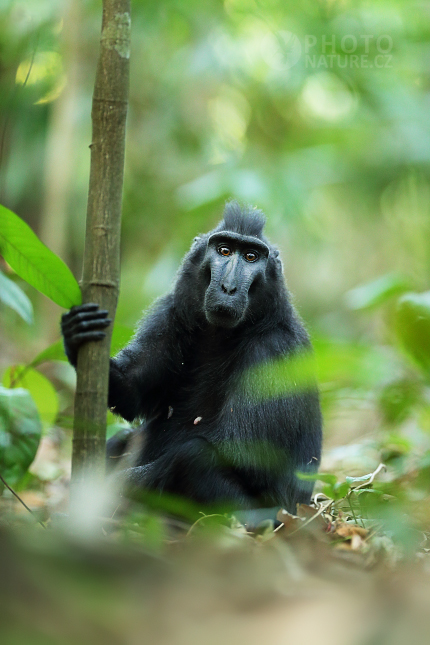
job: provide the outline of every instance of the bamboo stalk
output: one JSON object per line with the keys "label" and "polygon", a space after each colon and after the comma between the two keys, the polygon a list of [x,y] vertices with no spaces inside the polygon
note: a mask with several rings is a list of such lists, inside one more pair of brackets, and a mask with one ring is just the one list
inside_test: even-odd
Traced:
{"label": "bamboo stalk", "polygon": [[[92,106],[92,127],[91,162],[82,283],[83,302],[94,302],[109,311],[109,317],[113,319],[115,314],[119,288],[120,254],[120,232],[124,161],[126,120],[128,104],[130,33],[130,0],[103,0],[103,13],[99,60],[97,67]],[[103,341],[87,343],[81,347],[78,355],[72,462],[72,487],[104,476],[106,431],[111,325]]]}

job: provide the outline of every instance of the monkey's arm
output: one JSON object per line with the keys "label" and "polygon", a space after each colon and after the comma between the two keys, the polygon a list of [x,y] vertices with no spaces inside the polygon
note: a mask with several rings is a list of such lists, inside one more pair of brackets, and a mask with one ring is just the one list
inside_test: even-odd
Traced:
{"label": "monkey's arm", "polygon": [[[110,359],[109,392],[108,405],[118,414],[129,421],[149,413],[155,407],[172,362],[174,353],[178,353],[178,348],[172,348],[171,324],[173,307],[171,296],[167,296],[158,302],[152,311],[144,320],[134,339],[114,358]],[[92,303],[73,308],[62,317],[61,327],[63,335],[66,354],[71,364],[76,367],[78,350],[81,345],[87,342],[101,340],[106,336],[104,330],[110,323],[107,311],[99,309],[98,305]]]}
{"label": "monkey's arm", "polygon": [[110,362],[109,397],[108,405],[118,414],[128,421],[153,414],[164,397],[167,384],[171,381],[170,375],[174,368],[180,347],[174,340],[173,306],[171,296],[167,296],[157,302],[153,310],[146,316],[133,340]]}

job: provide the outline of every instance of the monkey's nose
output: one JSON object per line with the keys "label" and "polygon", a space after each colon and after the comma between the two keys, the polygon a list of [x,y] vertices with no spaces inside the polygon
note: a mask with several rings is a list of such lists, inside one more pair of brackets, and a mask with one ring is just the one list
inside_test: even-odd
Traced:
{"label": "monkey's nose", "polygon": [[237,288],[238,287],[232,286],[227,286],[224,284],[222,284],[221,287],[224,293],[228,294],[229,295],[234,295],[235,292],[236,294]]}

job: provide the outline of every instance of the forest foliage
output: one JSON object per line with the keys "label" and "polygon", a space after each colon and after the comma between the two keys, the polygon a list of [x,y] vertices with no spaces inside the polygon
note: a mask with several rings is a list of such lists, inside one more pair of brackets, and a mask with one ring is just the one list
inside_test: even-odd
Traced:
{"label": "forest foliage", "polygon": [[[325,449],[321,472],[316,478],[317,506],[284,523],[284,538],[316,514],[306,528],[317,527],[309,540],[324,538],[322,557],[328,557],[326,549],[357,551],[365,569],[384,555],[392,564],[403,557],[426,558],[430,529],[430,151],[429,92],[430,31],[427,5],[398,0],[300,2],[240,0],[171,0],[159,3],[134,0],[130,91],[122,233],[121,291],[112,344],[113,355],[129,340],[143,309],[170,287],[181,258],[196,234],[213,228],[230,196],[259,206],[267,215],[268,236],[281,250],[287,282],[312,337],[324,415]],[[74,373],[66,361],[59,335],[59,315],[78,302],[89,170],[90,110],[100,27],[100,3],[52,0],[5,0],[0,9],[0,472],[43,521],[64,507],[70,449]],[[159,555],[172,535],[159,516],[134,510],[124,523],[107,531]],[[10,520],[11,492],[4,490],[0,512]],[[123,423],[109,413],[109,435]],[[238,526],[220,540],[242,540]],[[297,365],[294,376],[305,379],[309,365]]]}

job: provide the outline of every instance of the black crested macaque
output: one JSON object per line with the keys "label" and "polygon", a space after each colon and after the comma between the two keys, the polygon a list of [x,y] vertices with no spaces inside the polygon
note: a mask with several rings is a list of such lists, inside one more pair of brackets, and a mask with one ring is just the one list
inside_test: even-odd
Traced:
{"label": "black crested macaque", "polygon": [[[312,377],[293,388],[289,367],[311,352],[309,338],[294,308],[284,281],[279,252],[263,235],[265,219],[261,212],[233,201],[226,205],[223,219],[214,230],[195,239],[179,270],[173,291],[156,301],[152,309],[144,318],[133,340],[110,363],[109,408],[128,421],[142,420],[141,428],[132,432],[143,434],[142,448],[134,466],[125,472],[129,487],[181,495],[201,505],[215,505],[232,509],[284,508],[294,513],[297,503],[309,503],[314,484],[296,477],[296,471],[311,473],[318,469],[321,450],[321,416],[317,389]],[[62,331],[68,360],[76,367],[79,345],[105,337],[103,330],[110,322],[108,314],[93,303],[73,308],[62,317]],[[107,444],[107,458],[119,457],[126,449],[131,433],[115,435]]]}

